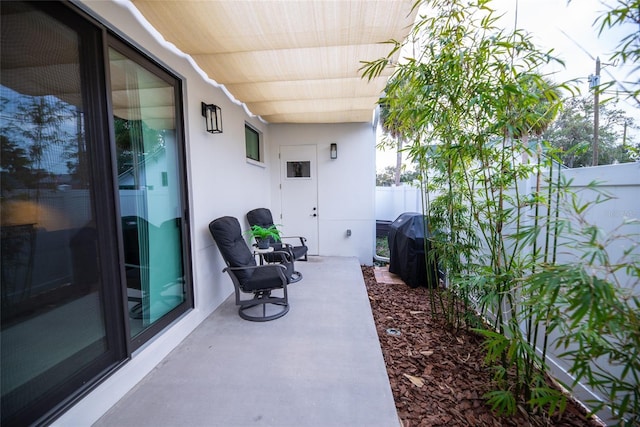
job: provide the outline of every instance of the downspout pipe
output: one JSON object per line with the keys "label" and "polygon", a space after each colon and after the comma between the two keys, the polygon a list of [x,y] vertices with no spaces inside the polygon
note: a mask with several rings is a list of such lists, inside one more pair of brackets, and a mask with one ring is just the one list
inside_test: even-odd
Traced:
{"label": "downspout pipe", "polygon": [[382,262],[386,262],[389,263],[391,258],[385,257],[380,256],[375,253],[375,245],[374,247],[374,255],[373,259],[376,261]]}

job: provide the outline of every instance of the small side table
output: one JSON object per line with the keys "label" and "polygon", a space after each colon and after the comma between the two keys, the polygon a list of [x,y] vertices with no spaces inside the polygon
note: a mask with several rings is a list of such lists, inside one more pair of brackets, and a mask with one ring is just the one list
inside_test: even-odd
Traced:
{"label": "small side table", "polygon": [[253,252],[254,256],[258,254],[259,258],[260,265],[264,265],[264,254],[270,253],[274,251],[274,247],[269,247],[265,249],[261,249],[257,247],[253,247]]}

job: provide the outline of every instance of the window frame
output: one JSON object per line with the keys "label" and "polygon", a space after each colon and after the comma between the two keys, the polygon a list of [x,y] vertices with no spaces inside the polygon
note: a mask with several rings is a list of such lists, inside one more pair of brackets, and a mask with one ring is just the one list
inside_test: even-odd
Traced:
{"label": "window frame", "polygon": [[[253,164],[259,166],[265,166],[264,158],[263,135],[261,131],[260,131],[249,123],[245,122],[245,155],[247,163]],[[252,132],[257,136],[258,148],[258,159],[255,159],[249,156],[249,151],[247,148],[249,142],[247,139],[247,131]]]}

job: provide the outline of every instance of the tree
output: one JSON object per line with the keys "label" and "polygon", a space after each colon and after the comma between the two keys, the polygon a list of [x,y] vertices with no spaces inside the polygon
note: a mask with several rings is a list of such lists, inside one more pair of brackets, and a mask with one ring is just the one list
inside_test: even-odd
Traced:
{"label": "tree", "polygon": [[[412,123],[407,123],[399,118],[399,114],[403,107],[394,102],[390,99],[384,97],[379,101],[380,109],[380,121],[384,133],[391,137],[390,141],[383,142],[381,146],[393,146],[396,150],[396,163],[393,175],[394,177],[394,183],[397,187],[401,182],[407,182],[402,180],[402,156],[405,142],[414,136],[413,127]],[[398,87],[409,87],[411,82],[407,80],[401,80],[407,76],[392,77],[387,84],[387,90],[392,94],[398,91]]]}
{"label": "tree", "polygon": [[118,117],[114,117],[114,123],[116,150],[117,154],[118,174],[124,173],[128,171],[134,171],[134,178],[136,181],[136,185],[139,185],[140,175],[138,167],[143,161],[145,153],[152,153],[164,147],[164,139],[163,132],[150,127],[142,120],[130,120]]}
{"label": "tree", "polygon": [[[393,169],[393,182],[397,187],[401,181],[402,157],[402,153],[404,138],[398,127],[398,123],[390,117],[389,104],[384,102],[380,104],[380,117],[382,129],[384,133],[392,137],[392,142],[396,147],[396,165]],[[390,144],[382,144],[386,146]]]}
{"label": "tree", "polygon": [[44,152],[47,147],[52,144],[59,145],[70,139],[70,134],[64,127],[65,122],[73,119],[73,112],[68,105],[54,97],[40,96],[40,97],[28,97],[25,102],[18,104],[17,109],[17,118],[19,121],[18,133],[28,145],[28,153],[34,164],[38,169],[42,169],[42,161]]}
{"label": "tree", "polygon": [[[391,141],[386,141],[381,144],[381,148],[389,146],[396,149],[396,165],[394,171],[394,183],[397,187],[401,182],[405,182],[402,177],[402,156],[405,142],[415,137],[415,131],[416,126],[412,123],[400,118],[400,114],[404,107],[399,105],[391,99],[387,99],[385,95],[379,102],[380,110],[380,122],[384,133],[391,137]],[[398,74],[391,77],[387,83],[385,91],[392,94],[398,91],[398,87],[402,87],[409,89],[412,84],[410,77],[404,74]],[[412,32],[408,38],[410,46],[411,45],[414,58],[416,55],[416,49],[420,41],[420,34]]]}
{"label": "tree", "polygon": [[3,190],[8,190],[11,185],[20,185],[36,189],[36,197],[38,197],[39,189],[47,185],[52,186],[54,181],[54,173],[51,169],[52,164],[49,158],[51,147],[56,146],[62,150],[62,155],[68,159],[67,166],[71,174],[75,166],[74,161],[69,155],[74,140],[70,131],[77,119],[76,112],[70,105],[53,96],[33,96],[18,95],[8,98],[3,96],[1,101],[7,120],[3,121],[0,131],[2,138],[2,155],[19,163],[19,167],[11,169],[3,166],[5,179],[13,180],[14,184],[3,185]]}
{"label": "tree", "polygon": [[[590,99],[585,97],[567,98],[563,105],[563,109],[557,119],[543,135],[544,139],[560,152],[559,156],[565,166],[570,168],[591,166],[593,149],[592,145],[593,139],[593,105]],[[637,127],[633,120],[622,110],[610,107],[605,104],[601,107],[600,112],[601,117],[599,129],[599,165],[629,162],[636,160],[640,144],[628,140],[627,135],[629,130]]]}
{"label": "tree", "polygon": [[[376,186],[381,186],[388,187],[394,185],[398,185],[396,182],[396,175],[397,167],[391,166],[387,166],[384,171],[376,175]],[[415,180],[419,178],[419,173],[415,171],[401,171],[398,182],[412,183]]]}
{"label": "tree", "polygon": [[20,147],[14,142],[10,141],[6,135],[0,133],[0,167],[2,171],[2,178],[0,182],[3,196],[10,191],[20,188],[27,188],[32,184],[31,161],[25,149]]}
{"label": "tree", "polygon": [[[617,0],[607,11],[596,20],[595,25],[599,25],[599,34],[602,34],[604,30],[628,25],[630,30],[620,41],[616,49],[613,53],[610,59],[612,63],[619,59],[623,64],[627,63],[635,66],[631,73],[634,74],[640,72],[640,29],[640,0]],[[640,106],[640,80],[636,74],[636,77],[630,76],[627,82],[618,82],[623,92],[636,101],[639,108]]]}

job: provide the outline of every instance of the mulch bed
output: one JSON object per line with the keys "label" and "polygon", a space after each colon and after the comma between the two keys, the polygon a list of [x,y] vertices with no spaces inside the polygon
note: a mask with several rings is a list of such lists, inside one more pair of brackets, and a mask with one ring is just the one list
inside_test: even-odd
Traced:
{"label": "mulch bed", "polygon": [[[482,337],[470,331],[452,329],[443,321],[432,319],[429,311],[428,294],[429,290],[425,288],[411,288],[404,284],[380,284],[375,281],[374,267],[363,266],[362,269],[385,362],[399,417],[404,427],[429,426],[590,426],[600,426],[596,422],[585,417],[583,408],[571,400],[562,416],[551,419],[543,415],[528,415],[522,412],[510,417],[497,417],[485,402],[483,395],[491,390],[492,370],[483,363]],[[394,329],[400,335],[393,335]]]}

